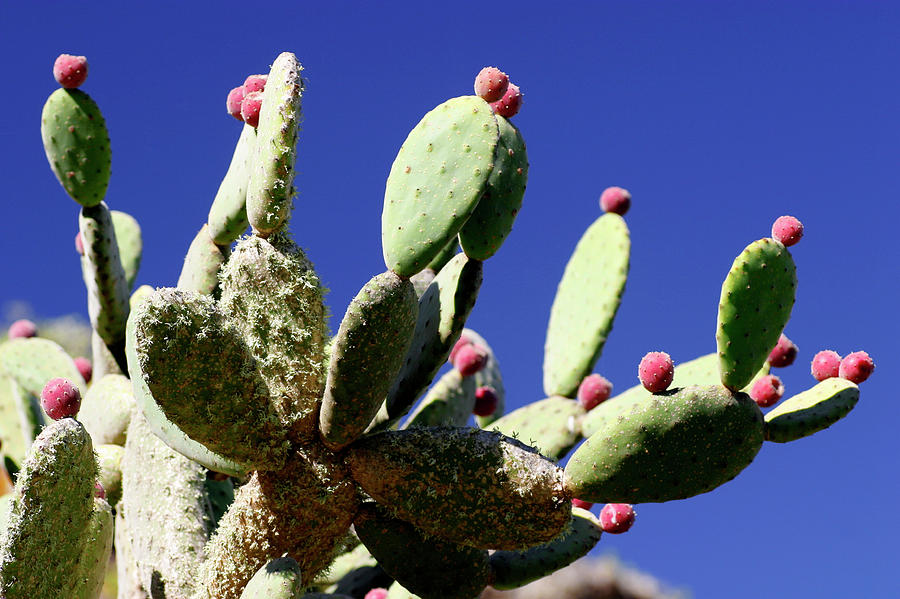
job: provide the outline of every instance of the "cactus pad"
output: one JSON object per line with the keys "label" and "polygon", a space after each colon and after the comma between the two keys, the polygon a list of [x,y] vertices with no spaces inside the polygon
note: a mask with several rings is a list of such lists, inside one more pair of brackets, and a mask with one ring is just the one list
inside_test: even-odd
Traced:
{"label": "cactus pad", "polygon": [[231,163],[223,179],[210,209],[207,220],[209,236],[218,245],[229,245],[247,229],[249,223],[246,208],[246,198],[252,161],[256,151],[257,129],[249,125],[244,125],[235,149]]}
{"label": "cactus pad", "polygon": [[216,245],[211,237],[208,225],[203,225],[190,245],[177,283],[179,289],[205,295],[213,295],[218,286],[218,278],[219,270],[226,260],[230,248]]}
{"label": "cactus pad", "polygon": [[63,348],[51,340],[37,337],[33,338],[18,338],[0,344],[0,371],[10,377],[28,394],[39,397],[44,386],[50,379],[60,377],[68,379],[74,383],[83,395],[86,391],[86,386],[75,364]]}
{"label": "cactus pad", "polygon": [[110,374],[94,382],[84,397],[79,414],[79,419],[88,431],[96,444],[114,444],[124,446],[127,428],[130,421],[135,404],[131,381],[123,375]]}
{"label": "cactus pad", "polygon": [[443,426],[465,426],[468,422],[474,408],[476,385],[473,377],[462,377],[457,369],[451,369],[441,377],[429,391],[406,422],[403,428],[418,427]]}
{"label": "cactus pad", "polygon": [[137,221],[130,215],[124,212],[113,210],[110,213],[118,248],[119,258],[125,275],[127,288],[131,291],[135,282],[142,258],[143,241],[140,227]]}
{"label": "cactus pad", "polygon": [[241,595],[241,599],[295,599],[301,596],[303,589],[300,568],[296,561],[289,557],[282,557],[273,559],[260,568],[247,585]]}
{"label": "cactus pad", "polygon": [[480,427],[485,428],[504,414],[505,408],[505,389],[498,359],[492,348],[482,336],[473,330],[466,328],[461,334],[487,351],[487,359],[483,368],[472,376],[476,388],[485,386],[493,389],[497,399],[497,404],[494,412],[488,416],[476,416],[475,420]]}
{"label": "cactus pad", "polygon": [[514,437],[538,450],[544,456],[554,460],[561,460],[581,438],[581,421],[586,413],[584,409],[576,400],[556,396],[529,404],[510,413],[491,424],[489,428],[500,432],[505,435]]}
{"label": "cactus pad", "polygon": [[810,389],[785,400],[765,415],[766,431],[766,440],[784,443],[805,437],[827,428],[848,414],[856,404],[859,398],[859,389],[853,382],[839,378],[829,378],[819,383]]}

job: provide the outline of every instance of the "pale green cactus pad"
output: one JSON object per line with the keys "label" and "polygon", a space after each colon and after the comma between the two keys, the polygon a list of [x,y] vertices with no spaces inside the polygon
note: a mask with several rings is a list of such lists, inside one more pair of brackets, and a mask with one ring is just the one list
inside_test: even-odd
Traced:
{"label": "pale green cactus pad", "polygon": [[247,215],[254,230],[266,238],[280,228],[288,216],[294,191],[293,186],[294,166],[301,113],[301,99],[304,85],[301,77],[302,67],[294,54],[286,52],[278,56],[273,64],[267,80],[257,130],[255,154],[250,174],[246,200]]}
{"label": "pale green cactus pad", "polygon": [[499,139],[494,154],[494,167],[488,180],[486,189],[471,216],[459,232],[459,242],[464,252],[473,259],[486,260],[496,253],[511,231],[515,219],[521,207],[528,176],[528,159],[524,141],[518,129],[502,116],[495,115],[499,128]]}
{"label": "pale green cactus pad", "polygon": [[208,225],[203,225],[191,243],[188,250],[177,284],[179,289],[205,295],[212,295],[218,287],[218,278],[219,270],[226,260],[229,248],[216,245],[210,235]]}
{"label": "pale green cactus pad", "polygon": [[470,419],[475,402],[475,394],[476,386],[473,377],[462,377],[458,370],[452,369],[439,378],[409,417],[403,428],[439,426],[465,426]]}
{"label": "pale green cactus pad", "polygon": [[371,503],[364,504],[354,521],[354,527],[361,540],[390,576],[424,599],[470,599],[477,596],[488,584],[491,572],[487,551],[461,545],[434,537],[426,536],[410,524],[390,516]]}
{"label": "pale green cactus pad", "polygon": [[[25,404],[26,396],[11,378],[0,374],[0,446],[3,456],[10,458],[16,464],[21,464],[36,434],[34,429],[42,427],[42,415],[36,414],[29,404]],[[27,409],[27,413],[22,414],[22,409]],[[41,417],[40,423],[36,422],[37,417]]]}
{"label": "pale green cactus pad", "polygon": [[790,316],[794,303],[797,284],[796,268],[789,252],[782,244],[769,237],[752,243],[736,258],[722,286],[719,308],[716,338],[719,358],[719,368],[722,384],[733,390],[744,388],[762,366],[777,342]]}
{"label": "pale green cactus pad", "polygon": [[601,524],[591,512],[577,507],[573,507],[570,521],[566,527],[557,537],[542,545],[519,551],[496,551],[490,555],[490,564],[493,574],[491,585],[496,589],[505,590],[517,588],[541,578],[569,565],[587,554],[599,542],[602,532]]}
{"label": "pale green cactus pad", "polygon": [[93,383],[83,399],[78,418],[89,432],[95,444],[114,444],[124,446],[127,428],[136,405],[131,380],[121,374],[109,374]]}
{"label": "pale green cactus pad", "polygon": [[544,392],[549,396],[574,397],[581,380],[592,371],[609,334],[624,291],[629,267],[630,249],[630,235],[624,220],[618,214],[607,213],[596,220],[583,234],[567,264],[552,306],[546,339],[543,369],[544,377]]}
{"label": "pale green cactus pad", "polygon": [[56,343],[48,339],[35,338],[18,338],[0,344],[0,372],[11,378],[26,393],[39,398],[44,386],[50,379],[59,377],[69,379],[84,396],[86,389],[86,385],[71,357]]}
{"label": "pale green cactus pad", "polygon": [[302,577],[299,566],[296,561],[289,557],[275,558],[263,566],[250,580],[241,595],[241,599],[297,599],[303,595]]}
{"label": "pale green cactus pad", "polygon": [[568,521],[571,496],[563,489],[563,472],[528,446],[500,434],[471,428],[435,427],[388,431],[365,437],[348,448],[348,461],[353,477],[372,498],[424,532],[465,545],[482,548],[515,549],[547,541],[556,536]]}
{"label": "pale green cactus pad", "polygon": [[526,405],[504,416],[491,424],[488,428],[498,431],[505,435],[513,437],[537,450],[544,456],[557,461],[563,458],[581,439],[581,421],[586,413],[583,407],[575,400],[557,396]]}
{"label": "pale green cactus pad", "polygon": [[111,507],[105,500],[96,497],[93,501],[93,511],[87,527],[83,532],[83,548],[73,576],[74,582],[71,591],[70,599],[96,599],[100,596],[113,545],[114,529],[114,520]]}
{"label": "pale green cactus pad", "polygon": [[126,283],[129,290],[133,288],[138,272],[142,258],[142,252],[143,246],[141,230],[137,221],[130,214],[112,209],[111,216],[118,248],[119,256],[126,279]]}
{"label": "pale green cactus pad", "polygon": [[41,118],[41,130],[45,151],[52,170],[64,188],[73,199],[83,206],[95,206],[104,199],[111,172],[111,156],[110,143],[104,119],[97,105],[90,96],[78,89],[59,89],[51,94],[44,106]]}
{"label": "pale green cactus pad", "polygon": [[221,183],[210,209],[207,220],[209,236],[218,245],[228,245],[239,237],[247,228],[249,223],[246,208],[246,198],[252,162],[256,149],[257,128],[244,124],[229,167]]}
{"label": "pale green cactus pad", "polygon": [[765,415],[766,431],[766,440],[783,443],[793,441],[813,434],[827,428],[848,414],[858,402],[859,392],[857,385],[850,381],[839,378],[830,378],[822,381],[810,389],[785,400]]}
{"label": "pale green cactus pad", "polygon": [[410,133],[396,157],[387,180],[382,217],[382,240],[385,265],[400,276],[408,278],[426,267],[458,233],[475,208],[484,191],[493,167],[493,158],[498,139],[498,126],[490,107],[484,100],[474,96],[465,96],[446,101],[425,115]]}
{"label": "pale green cactus pad", "polygon": [[761,447],[764,433],[763,417],[755,402],[743,393],[732,393],[720,386],[694,386],[636,398],[610,414],[587,441],[577,449],[566,466],[567,484],[573,496],[591,502],[646,503],[681,499],[707,492],[732,479],[752,461]]}
{"label": "pale green cactus pad", "polygon": [[112,444],[95,444],[95,450],[99,469],[97,479],[105,490],[107,502],[112,506],[116,506],[122,495],[122,461],[125,453],[124,446]]}

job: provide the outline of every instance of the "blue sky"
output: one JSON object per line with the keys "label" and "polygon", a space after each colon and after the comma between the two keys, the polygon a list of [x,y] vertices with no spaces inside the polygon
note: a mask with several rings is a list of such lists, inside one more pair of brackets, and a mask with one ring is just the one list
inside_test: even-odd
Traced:
{"label": "blue sky", "polygon": [[628,535],[605,537],[597,547],[700,597],[900,597],[895,568],[898,533],[897,398],[888,383],[898,370],[898,257],[895,239],[900,183],[898,97],[900,2],[644,2],[578,2],[550,10],[547,3],[364,3],[360,2],[156,3],[0,3],[0,49],[7,65],[7,100],[0,121],[0,159],[6,223],[0,303],[26,299],[42,317],[87,312],[73,240],[78,210],[49,171],[39,137],[40,107],[55,87],[50,68],[59,52],[88,55],[91,74],[83,88],[102,106],[113,147],[113,174],[107,198],[110,207],[132,213],[143,226],[146,253],[138,283],[174,286],[185,251],[203,222],[241,127],[224,112],[225,95],[249,74],[263,72],[281,50],[297,53],[308,79],[299,151],[296,210],[291,227],[330,290],[335,329],[347,304],[366,280],[384,269],[380,245],[380,213],[385,179],[397,149],[422,114],[447,98],[470,93],[474,75],[486,64],[502,67],[525,94],[524,108],[514,119],[527,143],[531,167],[524,205],[510,239],[485,266],[485,282],[470,324],[485,336],[499,355],[512,405],[541,399],[541,365],[548,312],[565,262],[583,230],[599,215],[597,200],[603,188],[614,184],[631,189],[632,266],[623,305],[598,367],[621,391],[635,383],[637,363],[646,351],[667,350],[678,363],[713,350],[718,289],[733,259],[747,243],[768,235],[773,219],[790,213],[804,221],[807,236],[793,250],[800,278],[797,302],[786,332],[801,349],[796,366],[780,372],[790,394],[812,385],[807,363],[818,349],[869,350],[878,367],[851,416],[815,437],[784,445],[767,444],[744,474],[711,494],[673,503],[638,506],[638,521]]}

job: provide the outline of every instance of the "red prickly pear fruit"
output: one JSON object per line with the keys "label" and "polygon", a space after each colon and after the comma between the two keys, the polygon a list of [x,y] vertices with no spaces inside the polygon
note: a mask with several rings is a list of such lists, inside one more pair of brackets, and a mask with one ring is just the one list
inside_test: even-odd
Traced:
{"label": "red prickly pear fruit", "polygon": [[241,115],[245,123],[250,125],[255,128],[259,125],[260,110],[263,97],[261,92],[252,92],[244,96],[241,105]]}
{"label": "red prickly pear fruit", "polygon": [[92,375],[92,363],[88,358],[84,357],[76,357],[73,361],[75,365],[85,382],[88,383],[91,381]]}
{"label": "red prickly pear fruit", "polygon": [[577,400],[586,411],[589,411],[610,397],[612,389],[612,384],[604,377],[598,374],[591,374],[583,379],[577,391]]}
{"label": "red prickly pear fruit", "polygon": [[588,502],[577,498],[572,498],[572,505],[582,509],[589,510],[595,505],[591,502]]}
{"label": "red prickly pear fruit", "polygon": [[772,229],[772,237],[786,246],[791,246],[796,244],[802,238],[804,229],[803,225],[799,220],[792,216],[780,216],[774,223]]}
{"label": "red prickly pear fruit", "polygon": [[11,324],[8,331],[8,339],[25,338],[31,338],[37,336],[37,327],[34,322],[26,319],[20,319]]}
{"label": "red prickly pear fruit", "polygon": [[815,355],[811,364],[811,373],[814,378],[820,382],[829,378],[834,378],[839,376],[839,371],[842,358],[838,353],[832,350],[822,350]]}
{"label": "red prickly pear fruit", "polygon": [[634,522],[636,515],[632,505],[628,504],[621,504],[611,503],[605,505],[601,510],[599,518],[603,531],[612,534],[620,534],[625,532],[630,529]]}
{"label": "red prickly pear fruit", "polygon": [[455,357],[459,350],[463,347],[467,345],[471,345],[472,341],[463,333],[454,345],[449,355],[449,361],[452,365],[454,363]]}
{"label": "red prickly pear fruit", "polygon": [[641,359],[638,371],[638,377],[641,383],[646,389],[652,393],[658,393],[666,390],[672,382],[674,375],[674,364],[671,358],[667,353],[661,352],[650,352]]}
{"label": "red prickly pear fruit", "polygon": [[253,92],[261,92],[264,90],[267,80],[267,75],[261,74],[251,75],[246,78],[243,87],[244,93],[245,95]]}
{"label": "red prickly pear fruit", "polygon": [[107,496],[104,488],[99,482],[95,482],[94,489],[94,497],[99,498],[105,500]]}
{"label": "red prickly pear fruit", "polygon": [[868,379],[874,370],[875,365],[871,357],[865,351],[858,351],[850,354],[841,361],[839,368],[839,376],[856,384],[859,384]]}
{"label": "red prickly pear fruit", "polygon": [[523,102],[523,96],[518,86],[509,83],[508,87],[502,98],[490,104],[494,113],[505,118],[510,118],[518,113]]}
{"label": "red prickly pear fruit", "polygon": [[76,416],[80,408],[81,402],[81,395],[79,389],[70,380],[63,378],[53,378],[45,385],[41,393],[41,405],[48,416],[54,420],[59,420],[63,418]]}
{"label": "red prickly pear fruit", "polygon": [[374,588],[369,590],[364,597],[364,599],[387,599],[388,595],[388,590],[384,588]]}
{"label": "red prickly pear fruit", "polygon": [[457,351],[453,364],[463,377],[471,376],[482,370],[486,363],[488,354],[484,348],[473,344],[469,344],[462,347]]}
{"label": "red prickly pear fruit", "polygon": [[226,101],[226,107],[228,114],[229,114],[240,121],[244,120],[241,113],[242,102],[244,98],[244,90],[243,85],[232,89],[228,94]]}
{"label": "red prickly pear fruit", "polygon": [[79,255],[83,256],[84,254],[83,240],[80,232],[78,232],[75,237],[74,241],[76,250]]}
{"label": "red prickly pear fruit", "polygon": [[63,88],[70,89],[75,89],[82,85],[86,79],[88,74],[88,64],[85,56],[77,56],[66,54],[62,54],[56,58],[53,68],[53,75],[56,80]]}
{"label": "red prickly pear fruit", "polygon": [[475,403],[473,409],[473,414],[480,416],[490,416],[496,411],[498,403],[498,398],[494,389],[487,386],[483,386],[476,389],[475,396]]}
{"label": "red prickly pear fruit", "polygon": [[629,191],[620,187],[613,186],[605,189],[602,193],[600,199],[600,205],[603,211],[614,213],[624,216],[630,208],[631,196]]}
{"label": "red prickly pear fruit", "polygon": [[780,378],[774,375],[767,375],[757,380],[753,385],[749,395],[756,402],[758,406],[764,408],[772,406],[780,400],[784,393],[784,387]]}
{"label": "red prickly pear fruit", "polygon": [[790,366],[795,360],[798,353],[798,347],[787,337],[782,333],[776,345],[771,352],[767,360],[770,366],[780,368]]}
{"label": "red prickly pear fruit", "polygon": [[504,73],[495,67],[484,67],[478,74],[475,79],[474,88],[476,95],[488,102],[492,103],[502,99],[508,88],[509,84],[509,77]]}

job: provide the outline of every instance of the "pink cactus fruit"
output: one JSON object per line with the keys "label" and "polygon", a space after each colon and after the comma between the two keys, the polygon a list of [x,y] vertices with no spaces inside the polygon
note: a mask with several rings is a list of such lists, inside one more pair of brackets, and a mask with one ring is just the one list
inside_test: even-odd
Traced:
{"label": "pink cactus fruit", "polygon": [[790,366],[795,360],[798,353],[798,347],[787,337],[782,333],[776,345],[771,352],[767,360],[770,366],[780,368]]}
{"label": "pink cactus fruit", "polygon": [[667,353],[661,352],[650,352],[641,359],[638,371],[638,377],[641,383],[646,389],[652,393],[659,393],[666,390],[672,382],[674,377],[674,364],[671,358]]}
{"label": "pink cactus fruit", "polygon": [[510,83],[502,98],[490,104],[494,113],[509,119],[518,113],[523,102],[523,96],[518,86]]}
{"label": "pink cactus fruit", "polygon": [[780,216],[774,223],[772,229],[772,237],[786,246],[791,246],[796,244],[802,238],[804,229],[802,223],[796,218],[792,216]]}
{"label": "pink cactus fruit", "polygon": [[630,208],[631,196],[630,192],[624,188],[612,186],[603,191],[600,198],[600,205],[603,211],[613,213],[624,216]]}
{"label": "pink cactus fruit", "polygon": [[75,365],[85,382],[88,383],[91,381],[92,375],[92,363],[88,358],[84,357],[76,357],[73,361]]}
{"label": "pink cactus fruit", "polygon": [[79,231],[74,238],[75,247],[78,254],[84,256],[84,249],[82,236]]}
{"label": "pink cactus fruit", "polygon": [[832,350],[822,350],[815,355],[811,364],[811,374],[817,381],[821,381],[839,376],[839,371],[842,358],[838,353]]}
{"label": "pink cactus fruit", "polygon": [[583,379],[577,391],[577,400],[586,411],[589,411],[610,397],[612,389],[612,383],[602,376],[598,374],[591,374]]}
{"label": "pink cactus fruit", "polygon": [[476,389],[475,394],[475,403],[473,409],[473,414],[484,417],[492,415],[496,411],[498,403],[498,398],[494,388],[487,386],[483,386]]}
{"label": "pink cactus fruit", "polygon": [[75,89],[82,85],[86,79],[88,74],[88,64],[85,56],[77,56],[66,54],[62,54],[56,58],[53,68],[53,75],[56,80],[63,88],[70,89]]}
{"label": "pink cactus fruit", "polygon": [[780,378],[774,375],[767,375],[757,380],[751,388],[750,397],[756,402],[759,407],[771,407],[780,400],[784,393],[784,387]]}
{"label": "pink cactus fruit", "polygon": [[99,498],[105,500],[107,496],[104,488],[99,482],[95,482],[94,489],[94,497]]}
{"label": "pink cactus fruit", "polygon": [[267,79],[267,75],[261,74],[254,75],[251,75],[246,78],[243,87],[244,93],[245,95],[253,92],[260,92],[264,91]]}
{"label": "pink cactus fruit", "polygon": [[632,505],[628,504],[623,504],[611,503],[605,505],[601,510],[599,518],[603,531],[612,534],[620,534],[625,532],[630,529],[634,522],[636,515]]}
{"label": "pink cactus fruit", "polygon": [[259,125],[260,110],[263,97],[262,92],[252,92],[244,96],[241,105],[241,115],[245,123],[250,125],[255,128]]}
{"label": "pink cactus fruit", "polygon": [[507,75],[495,67],[484,67],[478,74],[475,80],[474,88],[476,95],[488,102],[492,103],[502,99],[508,88],[509,84],[509,79]]}
{"label": "pink cactus fruit", "polygon": [[473,344],[463,345],[457,352],[453,364],[463,377],[471,376],[483,369],[487,361],[488,353],[483,347]]}
{"label": "pink cactus fruit", "polygon": [[388,595],[388,590],[384,588],[374,588],[369,590],[364,597],[364,599],[387,599]]}
{"label": "pink cactus fruit", "polygon": [[81,395],[79,389],[70,380],[63,378],[53,378],[45,385],[41,393],[41,405],[48,416],[54,420],[76,416],[80,408],[81,402]]}
{"label": "pink cactus fruit", "polygon": [[31,338],[37,336],[37,327],[34,322],[26,319],[20,319],[11,324],[8,330],[8,339],[25,338]]}
{"label": "pink cactus fruit", "polygon": [[572,505],[582,509],[589,510],[595,505],[591,502],[588,502],[577,498],[572,498]]}
{"label": "pink cactus fruit", "polygon": [[226,107],[228,114],[229,114],[240,121],[244,120],[241,114],[241,108],[244,97],[244,90],[243,86],[233,88],[228,94],[226,101]]}
{"label": "pink cactus fruit", "polygon": [[449,362],[453,364],[457,353],[463,346],[472,344],[472,340],[467,336],[463,333],[454,345],[450,353],[449,358]]}
{"label": "pink cactus fruit", "polygon": [[856,384],[859,384],[868,379],[874,370],[875,365],[871,357],[865,351],[858,351],[850,354],[841,361],[839,368],[839,376]]}

